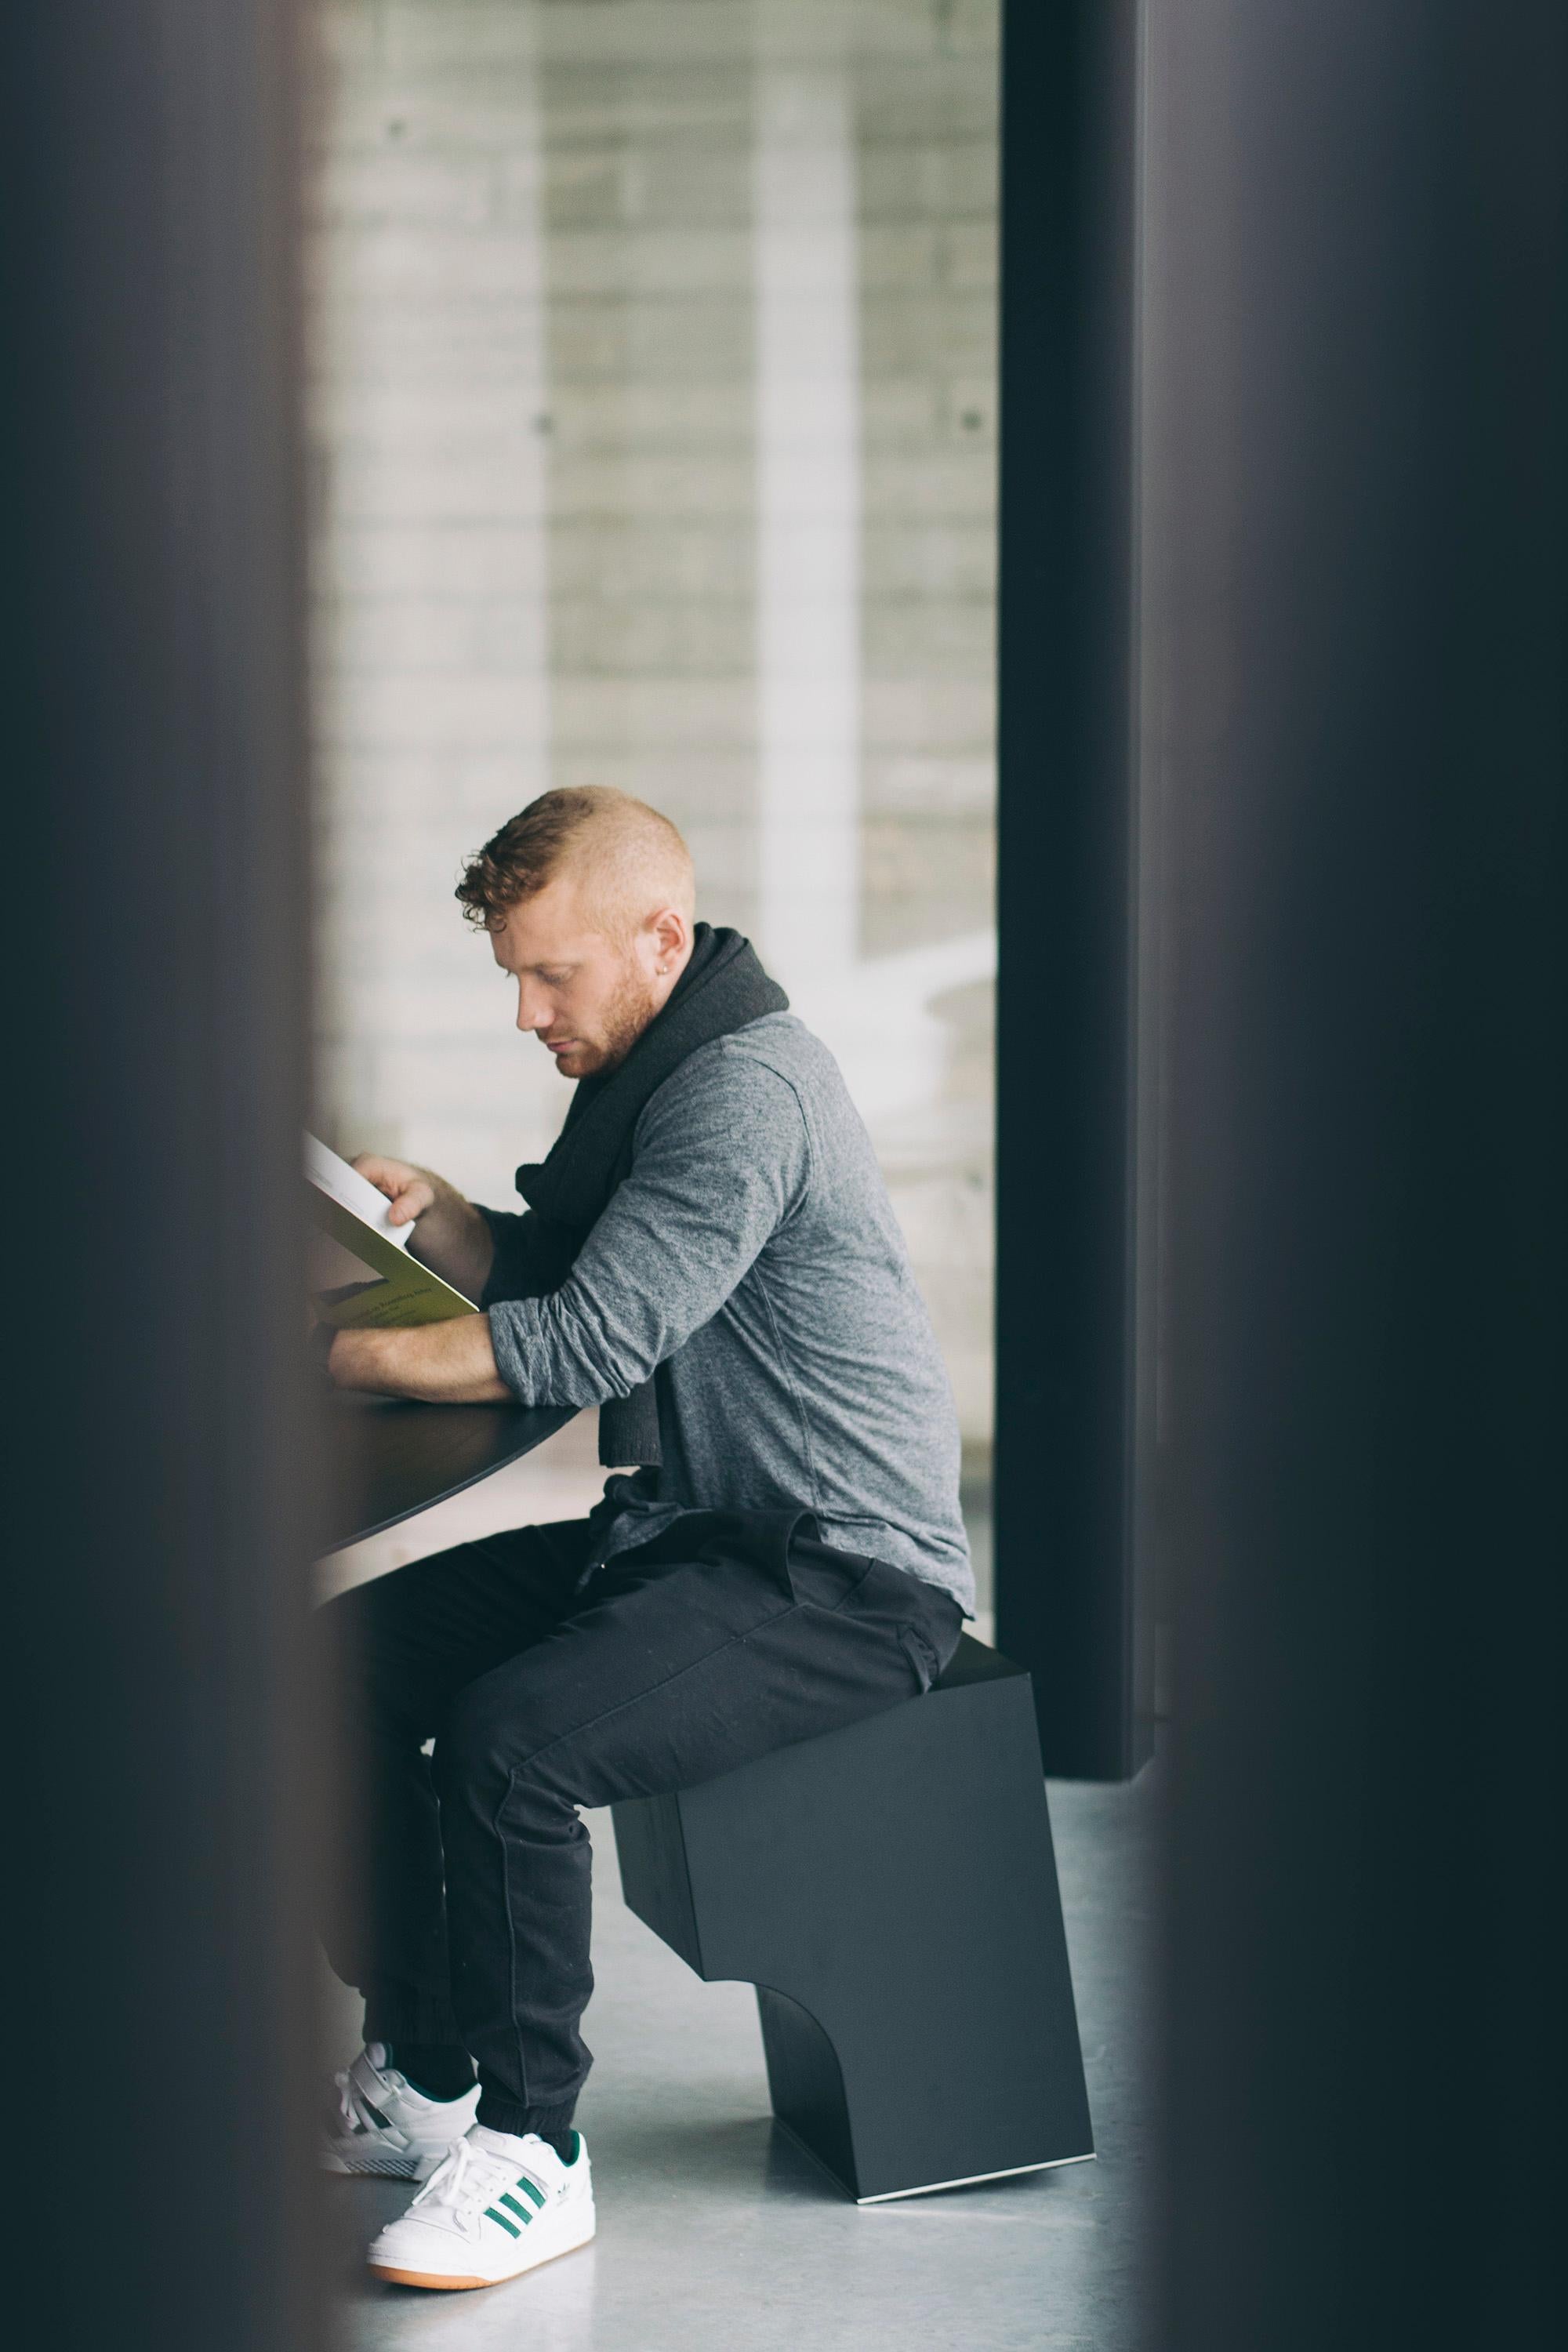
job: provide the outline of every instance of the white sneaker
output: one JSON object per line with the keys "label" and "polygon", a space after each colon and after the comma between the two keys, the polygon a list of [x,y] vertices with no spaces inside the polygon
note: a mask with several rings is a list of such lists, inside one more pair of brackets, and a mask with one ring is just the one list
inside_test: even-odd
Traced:
{"label": "white sneaker", "polygon": [[387,2045],[373,2041],[349,2068],[333,2074],[338,2104],[328,2117],[318,2159],[324,2169],[341,2173],[382,2175],[414,2180],[426,2179],[473,2124],[479,2095],[479,2084],[455,2101],[438,2101],[419,2091],[390,2063]]}
{"label": "white sneaker", "polygon": [[377,2235],[366,2256],[372,2273],[388,2282],[432,2289],[469,2289],[500,2282],[587,2243],[595,2236],[595,2220],[589,2160],[582,2135],[573,2134],[573,2160],[565,2165],[549,2145],[533,2135],[516,2137],[475,2125],[456,2146],[403,2215]]}

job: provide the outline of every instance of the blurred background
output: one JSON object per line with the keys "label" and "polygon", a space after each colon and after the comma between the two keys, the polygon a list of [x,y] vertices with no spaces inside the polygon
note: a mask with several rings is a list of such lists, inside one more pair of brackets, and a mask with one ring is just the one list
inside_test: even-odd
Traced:
{"label": "blurred background", "polygon": [[[514,1166],[544,1154],[569,1096],[544,1055],[512,1031],[510,991],[450,897],[461,862],[501,822],[550,786],[608,783],[648,800],[682,827],[697,861],[701,917],[742,929],[838,1058],[874,1139],[959,1398],[967,1507],[988,1609],[992,1362],[998,9],[995,0],[331,0],[318,17],[322,69],[308,114],[309,429],[318,894],[317,1121],[330,1143],[410,1156],[491,1205],[510,1204]],[[596,1486],[589,1415],[544,1460],[564,1511]],[[467,1508],[505,1513],[504,1483]]]}
{"label": "blurred background", "polygon": [[[591,2127],[617,2209],[595,2257],[547,2267],[527,2328],[553,2352],[715,2341],[926,2352],[1353,2352],[1447,2340],[1533,2347],[1561,2334],[1563,1580],[1564,692],[1568,614],[1568,24],[1559,0],[57,0],[8,24],[0,172],[6,782],[17,1101],[7,1274],[20,1397],[10,1437],[8,2087],[22,2179],[6,2206],[22,2326],[72,2352],[302,2352],[518,2340],[506,2304],[401,2304],[355,2284],[367,2208],[340,2199],[331,2248],[308,2156],[324,2074],[358,2024],[320,1999],[312,1927],[325,1749],[306,1653],[315,1595],[490,1525],[576,1512],[599,1486],[591,1425],[321,1569],[349,1426],[301,1349],[298,1131],[414,1156],[500,1205],[566,1106],[449,894],[465,854],[548,784],[620,783],[669,811],[692,840],[709,919],[744,929],[839,1057],[884,1165],[960,1400],[969,1515],[999,1647],[1033,1675],[1099,2161],[861,2212],[773,2136],[750,1992],[696,1980],[603,1888]],[[675,2120],[684,2207],[658,2168]],[[788,2293],[758,2291],[764,2239]]]}

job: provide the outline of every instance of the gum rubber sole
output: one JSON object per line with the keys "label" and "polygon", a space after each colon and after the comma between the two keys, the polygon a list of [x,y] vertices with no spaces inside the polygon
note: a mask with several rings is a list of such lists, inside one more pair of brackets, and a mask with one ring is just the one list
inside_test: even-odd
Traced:
{"label": "gum rubber sole", "polygon": [[444,2276],[370,2264],[371,2274],[385,2282],[425,2289],[466,2290],[506,2282],[500,2280],[492,2281],[478,2277]]}
{"label": "gum rubber sole", "polygon": [[462,2291],[506,2284],[592,2242],[596,2231],[591,2228],[584,2235],[521,2267],[496,2278],[425,2273],[371,2262],[366,2265],[372,2275],[384,2282],[428,2290]]}

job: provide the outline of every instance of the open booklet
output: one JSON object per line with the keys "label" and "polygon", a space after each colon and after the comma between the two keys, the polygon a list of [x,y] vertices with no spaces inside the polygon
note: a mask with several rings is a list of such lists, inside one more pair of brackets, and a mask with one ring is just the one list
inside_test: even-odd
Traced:
{"label": "open booklet", "polygon": [[406,1248],[413,1227],[388,1223],[389,1202],[376,1188],[330,1149],[307,1133],[304,1139],[304,1172],[316,1230],[311,1238],[310,1281],[313,1306],[321,1319],[340,1328],[404,1327],[450,1319],[478,1311],[473,1303],[412,1256]]}

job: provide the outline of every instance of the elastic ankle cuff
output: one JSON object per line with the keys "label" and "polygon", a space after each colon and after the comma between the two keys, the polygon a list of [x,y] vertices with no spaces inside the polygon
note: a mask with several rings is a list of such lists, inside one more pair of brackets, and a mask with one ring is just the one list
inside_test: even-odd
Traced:
{"label": "elastic ankle cuff", "polygon": [[575,2101],[551,2107],[529,2105],[511,2101],[487,2087],[482,2090],[477,2112],[477,2122],[485,2127],[520,2137],[534,2134],[543,2139],[564,2138],[572,2129]]}

